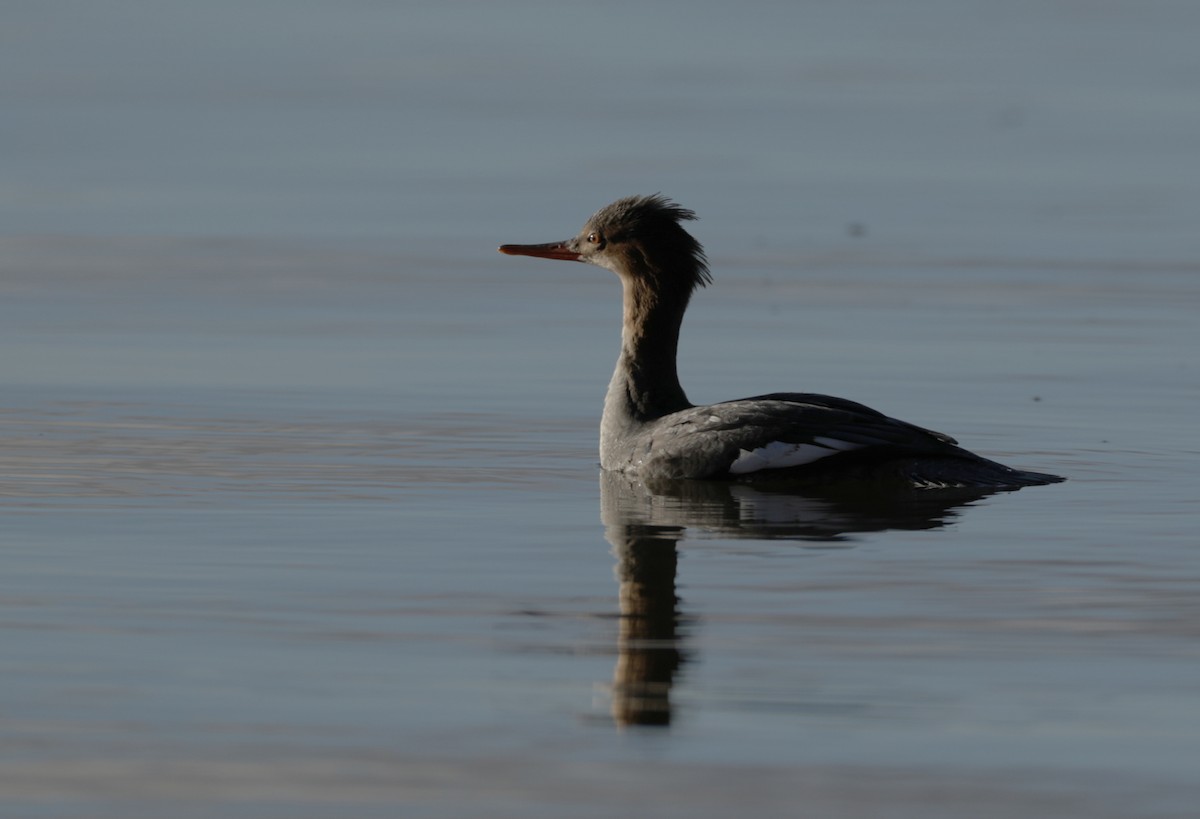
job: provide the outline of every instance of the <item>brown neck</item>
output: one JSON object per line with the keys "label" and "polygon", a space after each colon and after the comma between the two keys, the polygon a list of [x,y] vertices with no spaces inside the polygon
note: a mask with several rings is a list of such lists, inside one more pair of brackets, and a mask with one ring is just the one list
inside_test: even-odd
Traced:
{"label": "brown neck", "polygon": [[[623,277],[624,309],[621,352],[610,390],[610,399],[621,398],[633,420],[650,420],[691,406],[679,382],[676,361],[679,332],[689,295],[671,296],[658,292],[642,280]],[[624,396],[613,396],[613,390],[618,390]]]}

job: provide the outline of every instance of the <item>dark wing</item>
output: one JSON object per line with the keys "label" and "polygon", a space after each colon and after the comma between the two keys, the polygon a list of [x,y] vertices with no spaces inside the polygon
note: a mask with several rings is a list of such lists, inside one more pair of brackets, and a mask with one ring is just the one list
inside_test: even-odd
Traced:
{"label": "dark wing", "polygon": [[746,475],[769,470],[800,469],[821,460],[823,467],[844,461],[883,460],[913,457],[976,458],[958,446],[952,437],[892,418],[856,402],[820,394],[776,393],[685,410],[667,417],[655,433],[654,446],[673,462],[671,470],[684,477],[709,477]]}
{"label": "dark wing", "polygon": [[[800,409],[802,417],[796,419],[795,426],[798,431],[809,425],[818,426],[836,421],[839,427],[851,435],[856,427],[868,435],[872,433],[879,435],[878,441],[919,446],[936,442],[957,446],[958,441],[948,435],[887,416],[878,411],[859,403],[842,398],[818,394],[792,393],[774,393],[727,403],[738,404],[745,402],[777,402]],[[785,415],[791,414],[787,409],[783,409]]]}

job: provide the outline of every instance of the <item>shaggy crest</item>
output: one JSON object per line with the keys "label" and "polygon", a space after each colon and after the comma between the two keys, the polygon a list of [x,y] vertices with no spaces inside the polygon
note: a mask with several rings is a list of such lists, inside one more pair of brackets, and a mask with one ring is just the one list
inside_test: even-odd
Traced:
{"label": "shaggy crest", "polygon": [[700,243],[682,227],[681,222],[697,220],[697,216],[692,210],[679,205],[659,193],[651,195],[625,197],[602,208],[589,219],[584,231],[599,230],[610,243],[632,241],[642,246],[647,263],[657,270],[662,270],[682,258],[691,261],[692,287],[703,286],[713,283],[705,254]]}

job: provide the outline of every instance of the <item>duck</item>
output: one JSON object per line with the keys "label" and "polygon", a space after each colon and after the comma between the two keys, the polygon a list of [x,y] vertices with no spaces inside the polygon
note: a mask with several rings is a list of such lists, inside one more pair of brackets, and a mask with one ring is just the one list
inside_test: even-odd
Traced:
{"label": "duck", "polygon": [[891,417],[852,400],[807,392],[777,392],[706,405],[690,403],[676,371],[678,345],[684,314],[695,291],[713,282],[704,248],[683,226],[697,215],[661,194],[626,196],[596,211],[573,239],[539,244],[501,244],[502,254],[593,264],[617,274],[623,290],[623,316],[620,351],[604,402],[599,444],[600,468],[647,481],[676,480],[776,481],[815,486],[867,485],[927,489],[1009,490],[1061,482],[1061,476],[1012,468],[969,451],[950,436]]}

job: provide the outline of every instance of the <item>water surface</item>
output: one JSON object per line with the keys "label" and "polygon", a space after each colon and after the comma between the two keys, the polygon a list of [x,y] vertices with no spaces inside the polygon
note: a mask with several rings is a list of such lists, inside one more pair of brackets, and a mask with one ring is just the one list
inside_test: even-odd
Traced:
{"label": "water surface", "polygon": [[[929,3],[653,8],[596,6],[276,3],[10,9],[4,28],[5,182],[0,183],[0,520],[0,621],[4,626],[0,802],[15,817],[605,816],[636,811],[659,816],[906,816],[1185,817],[1200,800],[1200,643],[1196,437],[1199,181],[1194,175],[1196,11],[1184,3],[1010,6]],[[499,257],[497,243],[562,239],[611,198],[656,189],[697,210],[716,276],[685,322],[679,369],[692,400],[706,402],[783,389],[839,394],[955,436],[971,449],[1017,466],[1069,475],[1067,484],[983,497],[865,505],[726,487],[642,488],[600,479],[595,452],[600,402],[617,348],[618,285],[599,268]]]}

